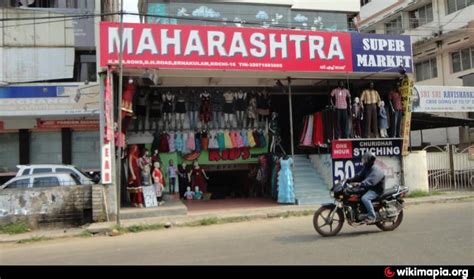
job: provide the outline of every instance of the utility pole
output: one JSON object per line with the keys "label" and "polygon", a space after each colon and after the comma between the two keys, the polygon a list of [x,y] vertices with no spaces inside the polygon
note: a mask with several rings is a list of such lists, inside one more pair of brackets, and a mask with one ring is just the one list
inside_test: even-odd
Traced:
{"label": "utility pole", "polygon": [[121,226],[120,225],[120,217],[121,195],[121,165],[122,167],[121,158],[122,154],[121,149],[124,144],[122,141],[122,106],[123,84],[123,41],[124,21],[123,23],[124,12],[123,8],[124,4],[124,0],[120,0],[120,27],[119,32],[120,36],[119,57],[119,73],[118,96],[118,115],[117,119],[118,125],[118,138],[119,144],[117,149],[116,160],[117,171],[116,174],[116,195],[117,199],[116,214],[117,225]]}

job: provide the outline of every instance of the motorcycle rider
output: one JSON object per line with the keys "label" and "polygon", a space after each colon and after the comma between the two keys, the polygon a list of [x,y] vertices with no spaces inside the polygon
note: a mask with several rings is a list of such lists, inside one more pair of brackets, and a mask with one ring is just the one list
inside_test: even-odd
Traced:
{"label": "motorcycle rider", "polygon": [[378,167],[374,165],[376,158],[374,154],[369,151],[363,154],[362,158],[363,168],[356,176],[351,179],[348,179],[347,182],[365,192],[361,199],[368,213],[367,220],[366,218],[365,223],[369,224],[373,224],[376,220],[376,216],[374,208],[371,201],[375,199],[380,196],[383,192],[385,187],[385,176],[383,172]]}

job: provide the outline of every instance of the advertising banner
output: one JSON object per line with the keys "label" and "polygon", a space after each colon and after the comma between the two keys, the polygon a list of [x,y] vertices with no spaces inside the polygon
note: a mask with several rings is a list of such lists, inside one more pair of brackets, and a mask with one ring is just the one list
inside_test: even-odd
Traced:
{"label": "advertising banner", "polygon": [[[101,66],[105,67],[112,64],[118,64],[119,50],[123,50],[125,67],[134,68],[189,69],[267,71],[328,72],[340,73],[357,72],[396,72],[399,66],[405,66],[408,72],[412,71],[412,56],[409,37],[365,34],[358,35],[346,32],[307,31],[283,29],[245,28],[230,27],[156,24],[125,24],[122,46],[120,46],[119,23],[102,22],[100,27],[101,33]],[[357,59],[357,64],[353,64],[353,59]]]}
{"label": "advertising banner", "polygon": [[99,121],[97,120],[91,119],[89,120],[85,119],[81,119],[59,120],[46,120],[38,119],[37,122],[36,128],[41,129],[52,129],[65,128],[88,129],[99,129]]}
{"label": "advertising banner", "polygon": [[353,177],[363,169],[362,158],[363,154],[369,151],[377,156],[376,164],[384,173],[386,177],[386,188],[390,188],[400,183],[402,144],[402,140],[365,140],[337,140],[332,142],[333,179],[334,184],[338,183],[339,181]]}
{"label": "advertising banner", "polygon": [[407,75],[404,75],[403,79],[401,80],[400,93],[401,91],[403,109],[402,128],[403,147],[402,154],[403,156],[407,156],[409,154],[410,138],[411,127],[412,109],[412,96],[414,84],[413,80]]}
{"label": "advertising banner", "polygon": [[413,112],[470,112],[474,111],[474,87],[438,86],[424,86],[416,85],[413,90]]}

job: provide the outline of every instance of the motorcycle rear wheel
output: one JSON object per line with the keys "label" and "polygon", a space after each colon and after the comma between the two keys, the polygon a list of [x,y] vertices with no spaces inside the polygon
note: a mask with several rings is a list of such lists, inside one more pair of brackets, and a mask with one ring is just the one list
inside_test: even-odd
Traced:
{"label": "motorcycle rear wheel", "polygon": [[402,209],[394,221],[381,221],[376,223],[375,225],[380,229],[383,231],[392,231],[396,229],[401,223],[403,219],[403,211]]}
{"label": "motorcycle rear wheel", "polygon": [[[335,214],[332,220],[327,220],[331,212],[335,208],[331,207],[323,206],[316,211],[313,218],[313,225],[316,231],[323,237],[334,236],[339,233],[342,228],[344,221],[344,216],[341,210],[337,209]],[[329,228],[329,230],[322,229],[324,228]],[[334,228],[334,222],[336,223]]]}

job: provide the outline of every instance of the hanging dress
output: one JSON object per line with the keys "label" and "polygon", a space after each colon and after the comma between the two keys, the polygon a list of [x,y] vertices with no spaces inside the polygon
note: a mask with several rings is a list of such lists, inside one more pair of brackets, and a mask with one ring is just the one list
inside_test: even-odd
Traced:
{"label": "hanging dress", "polygon": [[193,132],[189,132],[188,135],[187,142],[186,146],[187,144],[187,149],[191,152],[195,150],[195,134]]}
{"label": "hanging dress", "polygon": [[183,137],[182,133],[176,133],[175,144],[176,152],[182,153],[183,151]]}
{"label": "hanging dress", "polygon": [[219,146],[217,138],[217,132],[215,131],[210,131],[209,134],[209,145],[208,145],[210,150],[217,149],[219,149]]}
{"label": "hanging dress", "polygon": [[201,150],[201,132],[200,134],[199,132],[195,134],[195,151],[200,152]]}
{"label": "hanging dress", "polygon": [[282,159],[280,161],[281,169],[278,175],[278,203],[289,204],[295,204],[295,199],[293,179],[293,174],[291,168],[293,161],[291,157],[286,160]]}
{"label": "hanging dress", "polygon": [[192,188],[194,189],[195,186],[199,186],[199,188],[203,193],[207,192],[205,179],[204,174],[202,168],[198,167],[200,168],[193,168],[192,173]]}
{"label": "hanging dress", "polygon": [[245,130],[241,130],[240,133],[240,135],[243,141],[243,146],[246,147],[250,147],[247,135],[247,132]]}
{"label": "hanging dress", "polygon": [[182,140],[183,144],[182,149],[182,154],[189,154],[190,152],[189,148],[187,146],[188,137],[188,133],[183,133],[182,136]]}
{"label": "hanging dress", "polygon": [[304,140],[308,126],[308,122],[309,116],[305,116],[304,119],[303,128],[299,139],[299,143],[302,145],[304,142]]}
{"label": "hanging dress", "polygon": [[308,119],[308,125],[305,136],[303,141],[303,145],[306,146],[312,146],[313,132],[313,127],[314,123],[313,119],[313,115],[310,115]]}
{"label": "hanging dress", "polygon": [[258,133],[256,129],[252,134],[256,144],[256,147],[261,147],[259,134]]}
{"label": "hanging dress", "polygon": [[248,142],[250,147],[252,148],[256,147],[256,142],[254,138],[252,130],[248,130],[247,132],[247,136]]}
{"label": "hanging dress", "polygon": [[237,135],[235,131],[231,131],[230,133],[230,137],[232,144],[232,148],[236,148],[240,147],[238,145],[238,140]]}
{"label": "hanging dress", "polygon": [[230,132],[224,132],[225,148],[225,149],[229,149],[233,148],[232,140],[231,139]]}
{"label": "hanging dress", "polygon": [[267,146],[267,144],[266,137],[264,132],[260,132],[259,134],[260,142],[260,147],[262,147],[262,148]]}
{"label": "hanging dress", "polygon": [[169,137],[167,133],[164,133],[160,135],[160,140],[159,147],[158,149],[160,153],[168,153],[169,151],[169,142],[168,144]]}
{"label": "hanging dress", "polygon": [[202,132],[201,135],[201,149],[205,151],[207,151],[209,148],[209,140],[208,133],[206,132]]}
{"label": "hanging dress", "polygon": [[323,145],[325,144],[324,140],[323,129],[323,122],[322,113],[320,112],[318,112],[313,115],[314,119],[313,130],[313,144],[319,146]]}
{"label": "hanging dress", "polygon": [[225,137],[223,132],[219,132],[217,135],[218,145],[219,150],[222,151],[226,148],[225,145]]}
{"label": "hanging dress", "polygon": [[201,102],[200,113],[199,118],[200,116],[200,121],[204,123],[207,123],[211,121],[212,115],[211,96],[209,95],[205,96],[204,93],[201,97]]}
{"label": "hanging dress", "polygon": [[169,132],[169,142],[168,140],[169,148],[169,152],[171,153],[176,152],[175,143],[175,133],[171,132],[170,134]]}

